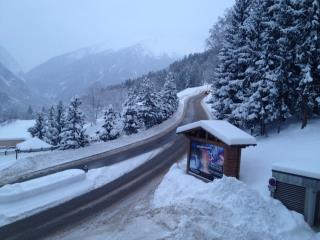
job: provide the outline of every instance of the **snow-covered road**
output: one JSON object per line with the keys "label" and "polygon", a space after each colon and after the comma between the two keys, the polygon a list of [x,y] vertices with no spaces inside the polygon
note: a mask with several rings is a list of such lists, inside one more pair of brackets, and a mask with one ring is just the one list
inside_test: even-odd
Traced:
{"label": "snow-covered road", "polygon": [[100,187],[110,182],[131,171],[149,160],[160,152],[164,150],[171,145],[167,144],[161,148],[150,151],[117,164],[105,167],[89,170],[86,174],[84,171],[77,169],[72,169],[24,182],[5,186],[0,188],[0,226],[13,222],[49,208],[56,206],[75,197]]}
{"label": "snow-covered road", "polygon": [[125,135],[113,141],[103,142],[97,143],[87,147],[74,150],[68,150],[62,151],[58,150],[51,152],[32,154],[23,154],[21,159],[15,160],[12,156],[6,157],[0,155],[0,171],[1,169],[0,178],[0,182],[10,181],[13,176],[23,175],[35,171],[61,164],[89,157],[98,154],[130,146],[136,145],[143,141],[147,141],[158,136],[164,135],[175,128],[184,117],[185,110],[185,106],[188,100],[206,89],[206,85],[201,87],[187,89],[178,93],[178,95],[180,102],[179,107],[175,114],[169,119],[159,125],[142,132],[128,136]]}

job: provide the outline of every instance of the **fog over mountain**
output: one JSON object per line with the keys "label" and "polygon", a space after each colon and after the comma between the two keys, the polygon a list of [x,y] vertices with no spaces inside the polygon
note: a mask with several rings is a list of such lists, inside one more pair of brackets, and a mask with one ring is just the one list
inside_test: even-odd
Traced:
{"label": "fog over mountain", "polygon": [[0,46],[0,122],[5,119],[14,118],[18,116],[23,116],[29,106],[33,106],[33,108],[37,108],[43,105],[47,105],[47,101],[28,87],[26,83],[25,84],[24,74],[18,64],[14,57],[4,48]]}
{"label": "fog over mountain", "polygon": [[23,73],[22,69],[19,65],[15,59],[6,49],[1,46],[0,47],[0,61],[2,65],[14,74],[22,78],[23,78]]}
{"label": "fog over mountain", "polygon": [[104,86],[121,83],[126,80],[132,78],[136,78],[151,71],[155,71],[166,67],[175,60],[166,54],[156,55],[141,43],[138,44],[118,50],[111,50],[98,46],[81,49],[52,58],[26,73],[26,81],[29,87],[36,91],[43,96],[53,101],[62,100],[68,100],[76,94],[81,95],[86,88],[96,82],[100,82]]}
{"label": "fog over mountain", "polygon": [[204,47],[204,40],[208,34],[208,30],[226,8],[231,7],[235,0],[203,0],[199,1],[191,0],[165,0],[157,1],[135,0],[92,0],[88,1],[70,0],[33,0],[29,1],[13,0],[0,1],[0,44],[8,50],[18,61],[24,71],[28,71],[43,62],[53,57],[88,46],[92,46],[106,41],[111,49],[117,49],[132,45],[142,40],[152,42],[152,51],[176,52],[181,55],[203,51]]}

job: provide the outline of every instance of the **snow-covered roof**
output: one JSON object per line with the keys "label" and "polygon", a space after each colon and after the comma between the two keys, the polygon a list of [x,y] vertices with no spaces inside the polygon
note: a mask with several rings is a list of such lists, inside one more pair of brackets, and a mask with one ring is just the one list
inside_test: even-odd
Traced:
{"label": "snow-covered roof", "polygon": [[176,133],[183,133],[194,129],[198,129],[201,128],[206,131],[228,145],[256,145],[256,139],[247,133],[226,121],[220,120],[203,120],[196,122],[192,123],[182,126],[177,129]]}
{"label": "snow-covered roof", "polygon": [[31,138],[21,143],[17,144],[17,146],[16,147],[21,150],[37,149],[44,148],[50,148],[51,146],[51,145],[43,141],[36,137],[32,138]]}
{"label": "snow-covered roof", "polygon": [[[298,162],[294,161],[287,161],[278,163],[274,163],[272,166],[272,170],[289,173],[291,174],[308,177],[318,179],[320,180],[320,168],[319,159],[315,159],[311,158],[312,159],[302,160]],[[304,154],[304,157],[308,158],[308,156]]]}

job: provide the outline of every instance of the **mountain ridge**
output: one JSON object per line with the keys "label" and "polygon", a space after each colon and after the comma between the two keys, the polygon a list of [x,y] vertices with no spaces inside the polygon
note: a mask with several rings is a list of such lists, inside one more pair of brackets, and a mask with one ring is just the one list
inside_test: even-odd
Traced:
{"label": "mountain ridge", "polygon": [[151,71],[156,71],[168,67],[175,59],[172,58],[165,54],[156,56],[142,44],[135,44],[135,45],[117,50],[105,49],[100,49],[97,47],[82,48],[78,50],[67,53],[54,57],[30,70],[26,75],[26,81],[28,86],[47,98],[55,101],[60,100],[69,100],[73,95],[77,94],[81,95],[91,85],[96,82],[100,82],[105,86],[117,84],[121,83],[128,79],[136,78]]}

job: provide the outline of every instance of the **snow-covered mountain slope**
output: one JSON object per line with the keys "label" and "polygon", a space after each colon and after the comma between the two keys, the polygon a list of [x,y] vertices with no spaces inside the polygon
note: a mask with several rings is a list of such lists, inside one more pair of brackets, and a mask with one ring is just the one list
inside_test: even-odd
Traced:
{"label": "snow-covered mountain slope", "polygon": [[30,98],[30,92],[28,88],[23,81],[8,69],[1,63],[0,64],[0,96],[1,102],[0,100],[0,105],[2,108],[6,107],[10,104],[18,103],[22,101],[28,101]]}
{"label": "snow-covered mountain slope", "polygon": [[17,62],[11,54],[9,54],[7,50],[1,46],[0,47],[0,63],[10,71],[14,74],[23,79],[23,72],[21,68]]}
{"label": "snow-covered mountain slope", "polygon": [[75,94],[82,94],[85,89],[93,83],[98,81],[105,85],[117,84],[131,78],[135,78],[150,71],[153,71],[165,68],[174,60],[166,55],[155,56],[141,44],[138,44],[133,46],[114,51],[99,47],[85,48],[69,53],[55,57],[29,71],[26,75],[27,82],[29,86],[48,98],[56,100],[59,99],[67,100]]}
{"label": "snow-covered mountain slope", "polygon": [[29,89],[23,80],[12,72],[7,68],[0,62],[0,121],[10,118],[15,118],[14,114],[16,114],[22,111],[26,111],[28,105],[33,105],[40,106],[45,105],[46,102],[40,97],[33,92],[33,91]]}

